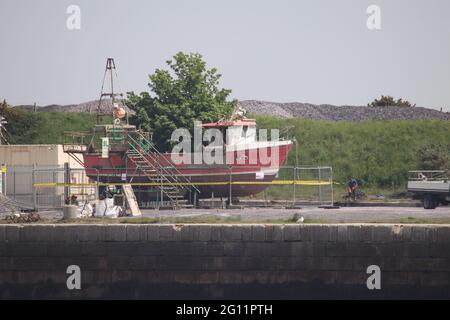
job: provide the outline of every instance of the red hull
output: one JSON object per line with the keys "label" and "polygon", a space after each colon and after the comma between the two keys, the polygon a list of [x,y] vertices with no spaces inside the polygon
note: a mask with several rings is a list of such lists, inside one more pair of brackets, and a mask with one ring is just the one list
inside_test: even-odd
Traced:
{"label": "red hull", "polygon": [[[292,143],[287,143],[279,147],[279,163],[275,165],[262,163],[258,157],[256,164],[252,164],[247,160],[237,161],[238,157],[241,159],[250,157],[249,150],[245,150],[245,157],[243,157],[244,152],[231,152],[226,155],[229,163],[235,163],[231,165],[225,164],[213,165],[181,164],[175,166],[183,176],[187,177],[192,183],[204,183],[213,182],[222,184],[204,185],[197,185],[201,192],[199,196],[203,198],[211,197],[212,193],[218,197],[228,197],[230,186],[222,183],[230,181],[230,173],[232,182],[271,182],[276,176],[280,166],[284,164],[287,156],[292,147]],[[84,163],[87,175],[92,179],[102,182],[118,183],[123,182],[143,183],[150,182],[148,178],[139,171],[131,161],[127,161],[127,157],[122,153],[110,153],[109,158],[102,158],[101,154],[96,153],[92,154],[84,154]],[[232,186],[232,192],[233,196],[246,196],[258,193],[267,188],[268,184],[236,184]],[[166,153],[156,159],[162,165],[169,165],[171,155]],[[270,151],[268,153],[270,157]]]}

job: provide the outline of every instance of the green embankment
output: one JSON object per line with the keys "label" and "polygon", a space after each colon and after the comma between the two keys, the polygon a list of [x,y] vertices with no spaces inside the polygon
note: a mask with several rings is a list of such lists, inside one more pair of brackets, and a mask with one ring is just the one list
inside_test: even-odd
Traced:
{"label": "green embankment", "polygon": [[87,131],[95,125],[95,115],[87,113],[57,112],[38,112],[18,111],[14,118],[9,118],[7,128],[10,135],[8,140],[12,144],[46,144],[61,143],[63,131]]}
{"label": "green embankment", "polygon": [[270,117],[257,117],[259,128],[281,128],[289,126],[295,126],[290,130],[289,138],[295,137],[298,142],[298,149],[290,153],[286,165],[294,165],[296,161],[295,152],[298,152],[298,165],[329,165],[333,167],[335,181],[346,182],[349,175],[353,175],[367,188],[395,188],[404,186],[407,180],[407,172],[411,170],[420,169],[421,164],[418,158],[418,150],[427,145],[434,144],[442,146],[450,150],[450,122],[437,120],[393,121],[368,121],[359,123],[320,121],[301,119],[281,119]]}
{"label": "green embankment", "polygon": [[[389,188],[396,187],[400,189],[404,186],[407,178],[407,171],[416,169],[420,166],[417,154],[418,150],[428,144],[438,144],[450,148],[450,122],[434,120],[400,121],[368,121],[359,123],[318,121],[301,119],[280,119],[272,117],[257,117],[259,128],[284,128],[288,126],[295,126],[290,132],[290,138],[295,137],[298,142],[298,150],[294,149],[289,155],[286,165],[295,165],[296,161],[295,152],[298,152],[298,165],[327,165],[332,166],[335,180],[344,183],[349,175],[356,177],[365,188]],[[60,143],[63,131],[76,131],[89,130],[95,123],[95,115],[83,113],[41,112],[36,113],[20,111],[18,116],[9,123],[8,129],[12,136],[10,139],[11,143],[26,144]]]}
{"label": "green embankment", "polygon": [[9,140],[11,144],[55,144],[62,143],[62,136],[65,131],[88,131],[96,124],[96,118],[95,114],[83,113],[59,112],[33,112],[17,110],[14,116],[10,118],[7,128],[10,135]]}

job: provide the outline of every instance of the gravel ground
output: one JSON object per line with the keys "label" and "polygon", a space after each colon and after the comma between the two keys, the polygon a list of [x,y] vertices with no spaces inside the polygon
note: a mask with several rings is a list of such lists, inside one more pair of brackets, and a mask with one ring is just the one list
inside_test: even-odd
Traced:
{"label": "gravel ground", "polygon": [[[200,209],[156,210],[142,209],[143,218],[161,218],[163,222],[171,218],[199,219],[194,221],[200,221],[204,218],[209,218],[216,217],[218,222],[229,220],[234,223],[241,222],[264,222],[268,220],[285,220],[291,218],[295,213],[299,217],[303,217],[308,222],[342,222],[355,223],[364,222],[368,223],[373,222],[399,222],[403,223],[412,222],[425,222],[450,223],[450,207],[440,207],[434,210],[426,210],[422,208],[414,207],[369,207],[365,208],[357,207],[348,207],[336,209],[324,209],[312,207],[304,207],[300,209],[255,208],[235,209]],[[62,218],[62,211],[48,211],[39,213],[43,219],[42,222],[53,222]],[[105,221],[109,221],[113,222],[118,220],[113,219]],[[128,219],[136,219],[132,217]]]}
{"label": "gravel ground", "polygon": [[192,217],[206,215],[212,215],[223,218],[234,217],[240,217],[241,221],[258,221],[282,219],[289,219],[295,214],[302,216],[307,220],[334,222],[364,222],[387,221],[398,221],[401,219],[413,218],[418,219],[448,219],[450,223],[450,209],[447,207],[440,207],[434,210],[426,210],[422,208],[408,207],[410,208],[398,207],[374,207],[362,208],[354,207],[334,209],[326,209],[311,207],[305,207],[301,209],[250,208],[228,210],[226,209],[184,209],[173,211],[165,211],[143,210],[143,217]]}

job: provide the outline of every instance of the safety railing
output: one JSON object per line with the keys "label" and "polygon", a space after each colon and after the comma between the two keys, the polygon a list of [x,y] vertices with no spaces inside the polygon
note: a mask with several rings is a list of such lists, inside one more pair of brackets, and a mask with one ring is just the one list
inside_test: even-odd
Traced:
{"label": "safety railing", "polygon": [[141,135],[139,137],[140,142],[135,139],[129,134],[129,144],[132,150],[137,153],[144,158],[148,159],[149,165],[152,165],[161,177],[165,177],[168,183],[180,186],[184,189],[191,188],[197,192],[201,191],[184,175],[176,168],[174,164],[161,153],[157,149],[151,142]]}
{"label": "safety railing", "polygon": [[408,174],[408,180],[411,181],[443,181],[448,180],[448,176],[446,171],[442,170],[419,170],[415,171],[409,171]]}

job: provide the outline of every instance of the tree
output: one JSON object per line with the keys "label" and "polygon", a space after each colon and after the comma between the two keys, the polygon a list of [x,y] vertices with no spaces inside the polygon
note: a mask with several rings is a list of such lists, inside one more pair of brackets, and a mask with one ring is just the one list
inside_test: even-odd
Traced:
{"label": "tree", "polygon": [[0,116],[2,116],[6,118],[8,120],[12,120],[16,118],[17,118],[18,114],[17,111],[12,108],[11,107],[6,101],[7,100],[2,100],[4,101],[0,102]]}
{"label": "tree", "polygon": [[450,149],[448,146],[437,144],[428,144],[421,147],[418,151],[417,155],[420,169],[425,170],[443,170],[450,173]]}
{"label": "tree", "polygon": [[177,128],[188,128],[192,133],[193,121],[213,122],[225,117],[229,117],[235,108],[236,102],[227,100],[231,90],[219,88],[220,75],[215,68],[207,69],[201,55],[197,53],[186,54],[179,51],[172,59],[167,61],[170,70],[156,69],[155,73],[149,76],[151,93],[143,92],[138,95],[129,91],[127,105],[137,113],[130,119],[132,123],[147,131],[152,132],[154,142],[160,151],[168,151],[171,146],[170,138],[173,130]]}
{"label": "tree", "polygon": [[375,107],[385,107],[389,106],[402,107],[415,107],[415,103],[413,106],[409,101],[401,99],[396,100],[391,96],[386,96],[382,95],[380,99],[376,99],[372,102],[368,104],[368,106]]}
{"label": "tree", "polygon": [[[40,121],[41,116],[35,113],[21,110],[10,110],[6,112],[6,118],[8,122],[6,126],[9,134],[9,142],[12,144],[25,144],[40,143],[44,143],[44,141],[36,141],[40,135],[42,128],[48,125],[45,121]],[[13,107],[8,109],[14,109]]]}

